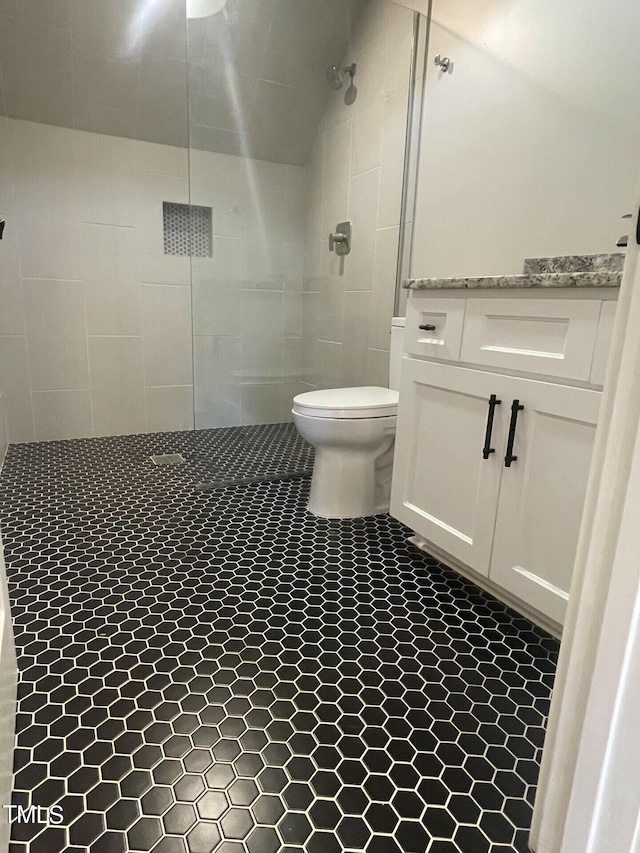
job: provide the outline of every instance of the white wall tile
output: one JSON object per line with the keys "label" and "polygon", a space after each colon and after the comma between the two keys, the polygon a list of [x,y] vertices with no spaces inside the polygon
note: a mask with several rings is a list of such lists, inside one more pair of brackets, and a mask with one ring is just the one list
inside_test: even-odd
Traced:
{"label": "white wall tile", "polygon": [[[24,310],[19,270],[19,256],[15,242],[9,233],[3,240],[2,250],[0,254],[0,334],[19,334],[24,333]],[[0,219],[6,215],[0,211]]]}
{"label": "white wall tile", "polygon": [[406,132],[406,121],[408,102],[408,88],[404,87],[385,100],[379,203],[377,224],[379,228],[388,227],[399,224],[401,211],[402,185],[404,166],[404,147]]}
{"label": "white wall tile", "polygon": [[376,235],[373,282],[374,286],[369,341],[370,346],[379,349],[390,349],[390,330],[394,307],[396,275],[398,259],[399,226],[377,231]]}
{"label": "white wall tile", "polygon": [[88,437],[92,435],[90,391],[86,390],[58,390],[54,391],[33,391],[32,396],[35,427],[35,441],[43,441]]}
{"label": "white wall tile", "polygon": [[327,132],[325,137],[322,194],[322,229],[327,235],[334,230],[337,223],[347,218],[349,195],[349,182],[351,151],[352,121],[348,120]]}
{"label": "white wall tile", "polygon": [[89,335],[139,335],[141,331],[140,307],[138,233],[136,228],[89,224],[84,223],[82,227],[82,275],[85,285],[87,331]]}
{"label": "white wall tile", "polygon": [[258,423],[280,423],[292,420],[291,410],[292,400],[288,394],[288,386],[283,383],[244,383],[240,387],[242,414],[242,423],[246,425]]}
{"label": "white wall tile", "polygon": [[16,207],[13,225],[17,235],[22,276],[30,278],[53,278],[70,280],[79,279],[80,257],[80,230],[78,214],[77,174],[73,148],[73,130],[19,121],[10,121]]}
{"label": "white wall tile", "polygon": [[139,243],[140,251],[139,259],[140,267],[140,281],[146,284],[190,286],[190,256],[167,254],[157,251],[149,252],[145,251],[144,244],[140,239]]}
{"label": "white wall tile", "polygon": [[2,392],[2,404],[9,442],[19,442],[32,441],[34,437],[33,415],[32,411],[26,340],[24,336],[2,336],[0,338],[0,392]]}
{"label": "white wall tile", "polygon": [[193,335],[218,336],[238,336],[240,329],[240,239],[232,237],[214,237],[212,243],[212,258],[192,258],[193,318]]}
{"label": "white wall tile", "polygon": [[283,295],[283,317],[282,334],[284,338],[300,337],[302,330],[302,309],[303,305],[302,296],[302,292],[285,292]]}
{"label": "white wall tile", "polygon": [[93,435],[117,435],[143,432],[145,427],[142,341],[140,337],[89,337],[88,342]]}
{"label": "white wall tile", "polygon": [[407,86],[410,72],[411,50],[413,34],[413,11],[390,1],[387,6],[387,19],[384,36],[384,92],[386,97]]}
{"label": "white wall tile", "polygon": [[320,388],[327,388],[342,387],[343,379],[343,355],[342,344],[323,340],[317,340],[314,347],[315,353],[315,360],[314,365],[318,371],[316,384]]}
{"label": "white wall tile", "polygon": [[[17,224],[19,231],[19,241],[22,276],[30,278],[51,278],[67,280],[78,280],[80,275],[81,240],[79,223],[74,218],[70,221],[60,215],[51,202],[43,207],[26,203],[17,215]],[[72,204],[71,200],[62,198],[60,203],[65,213]]]}
{"label": "white wall tile", "polygon": [[24,280],[23,286],[26,321],[26,331],[32,386],[34,390],[87,389],[88,385],[88,368],[83,283],[78,281]]}
{"label": "white wall tile", "polygon": [[302,336],[296,337],[283,338],[283,373],[286,378],[303,379],[303,355]]}
{"label": "white wall tile", "polygon": [[231,376],[238,368],[240,352],[240,343],[238,338],[201,336],[197,335],[194,340],[195,424],[196,428],[210,428],[241,425],[240,390],[239,382],[231,382]]}
{"label": "white wall tile", "polygon": [[[138,353],[142,336],[145,428],[161,429],[160,423],[183,426],[192,420],[192,404],[184,406],[192,384],[191,258],[163,254],[162,201],[188,202],[188,160],[184,149],[0,118],[0,151],[3,164],[15,160],[10,176],[20,184],[20,209],[8,216],[11,237],[15,238],[16,252],[5,251],[0,260],[0,332],[27,332],[32,365],[32,384],[24,373],[23,401],[12,406],[21,436],[29,437],[30,391],[88,389],[93,410],[93,426],[82,395],[39,397],[39,436],[62,435],[50,422],[67,398],[73,409],[67,421],[74,435],[93,429],[100,434],[136,430],[141,418],[134,391],[139,384]],[[215,239],[212,259],[193,258],[194,323],[196,332],[225,338],[216,344],[229,384],[226,414],[215,415],[230,423],[241,422],[239,381],[244,370],[282,376],[295,370],[300,357],[301,312],[299,297],[304,285],[305,169],[196,150],[192,155],[193,203],[212,206]],[[350,132],[346,126],[334,138],[345,142],[338,168],[348,176]],[[248,321],[240,341],[240,289],[243,278]],[[316,245],[327,242],[320,227],[321,192],[319,187]],[[2,182],[3,215],[11,197]],[[26,326],[22,326],[22,297],[26,299]],[[260,288],[276,291],[261,302]],[[173,419],[168,408],[173,400],[178,407]],[[244,269],[239,266],[240,256],[247,258]],[[19,282],[18,262],[25,282]],[[342,294],[342,281],[334,293]],[[124,123],[136,120],[127,114]]]}
{"label": "white wall tile", "polygon": [[389,381],[389,351],[370,348],[368,351],[368,370],[366,380],[366,384],[374,385],[382,387],[388,387]]}
{"label": "white wall tile", "polygon": [[126,139],[116,139],[119,150],[119,156],[135,171],[174,176],[189,179],[189,150],[185,148]]}
{"label": "white wall tile", "polygon": [[151,387],[145,387],[145,423],[147,432],[179,431],[193,429],[194,424],[193,411],[193,385],[185,386]]}
{"label": "white wall tile", "polygon": [[351,175],[357,175],[380,166],[381,158],[382,134],[384,110],[384,101],[380,98],[369,103],[359,106],[354,119],[353,134],[353,144],[351,158]]}
{"label": "white wall tile", "polygon": [[241,321],[240,334],[241,351],[240,368],[253,376],[263,376],[276,377],[280,375],[282,362],[283,314],[283,293],[264,290],[242,290],[240,302]]}
{"label": "white wall tile", "polygon": [[383,33],[369,41],[365,46],[353,53],[358,65],[355,81],[358,91],[357,104],[360,108],[365,104],[370,104],[383,99],[385,94],[385,82],[386,70],[384,66],[385,48],[385,37]]}
{"label": "white wall tile", "polygon": [[356,386],[362,384],[367,372],[370,319],[372,302],[372,293],[368,291],[349,291],[344,293],[344,330],[342,352],[344,361],[343,368],[343,385],[348,386]]}
{"label": "white wall tile", "polygon": [[189,204],[189,184],[186,178],[169,175],[140,172],[131,192],[137,192],[138,218],[138,224],[140,231],[140,244],[142,252],[157,256],[164,256],[163,223],[163,201],[184,204]]}
{"label": "white wall tile", "polygon": [[[77,202],[80,221],[85,222],[126,226],[138,226],[138,204],[130,158],[130,150],[123,146],[124,140],[98,133],[75,133],[73,139],[77,173]],[[142,147],[144,143],[135,144]]]}
{"label": "white wall tile", "polygon": [[304,273],[304,244],[300,242],[292,243],[288,242],[284,242],[283,246],[284,266],[284,282],[285,290],[302,292]]}
{"label": "white wall tile", "polygon": [[221,154],[212,155],[211,152],[192,150],[190,171],[191,175],[191,199],[194,204],[211,207],[212,211],[212,233],[217,236],[239,237],[242,229],[245,204],[249,204],[250,187],[249,178],[252,161],[240,157]]}
{"label": "white wall tile", "polygon": [[[305,193],[307,209],[305,244],[302,360],[308,384],[324,387],[340,384],[387,384],[390,319],[394,302],[407,111],[407,92],[413,24],[412,13],[385,0],[371,0],[364,7],[343,63],[357,62],[355,103],[346,104],[343,92],[329,98],[306,171]],[[327,251],[326,241],[329,232],[344,217],[353,222],[353,246],[351,254],[342,260]],[[346,201],[349,216],[343,215]],[[348,176],[344,167],[349,160]]]}
{"label": "white wall tile", "polygon": [[141,285],[142,297],[142,319],[145,386],[172,385],[192,385],[191,288],[165,285],[146,285]]}
{"label": "white wall tile", "polygon": [[376,231],[377,210],[380,173],[379,168],[354,177],[350,181],[349,218],[352,223],[352,246],[350,254],[345,258],[347,288],[351,290],[371,290],[373,285],[373,273]]}

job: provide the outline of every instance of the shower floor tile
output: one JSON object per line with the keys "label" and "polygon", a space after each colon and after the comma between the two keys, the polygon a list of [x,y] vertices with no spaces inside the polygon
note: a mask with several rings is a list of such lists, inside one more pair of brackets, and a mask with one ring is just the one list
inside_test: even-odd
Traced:
{"label": "shower floor tile", "polygon": [[[360,851],[371,853],[489,853],[525,850],[559,643],[458,575],[407,544],[408,530],[387,515],[350,521],[324,521],[305,512],[312,453],[289,424],[11,446],[0,480],[0,509],[20,670],[14,803],[49,808],[49,824],[13,822],[11,853],[125,853],[272,853]],[[156,466],[149,456],[181,452],[185,464]],[[55,805],[62,807],[63,822],[55,824]]]}

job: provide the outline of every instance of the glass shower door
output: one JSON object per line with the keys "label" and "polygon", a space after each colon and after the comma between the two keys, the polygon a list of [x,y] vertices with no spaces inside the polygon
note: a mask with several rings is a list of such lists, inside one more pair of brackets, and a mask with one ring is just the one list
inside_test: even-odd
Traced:
{"label": "glass shower door", "polygon": [[[210,233],[209,250],[192,257],[193,337],[196,428],[291,421],[291,398],[302,391],[341,385],[387,384],[389,333],[395,289],[410,64],[414,16],[410,11],[385,0],[228,0],[215,2],[218,12],[188,19],[190,164],[191,203],[206,211],[202,227]],[[339,221],[352,220],[355,234],[351,254],[342,259],[329,252],[328,236]]]}

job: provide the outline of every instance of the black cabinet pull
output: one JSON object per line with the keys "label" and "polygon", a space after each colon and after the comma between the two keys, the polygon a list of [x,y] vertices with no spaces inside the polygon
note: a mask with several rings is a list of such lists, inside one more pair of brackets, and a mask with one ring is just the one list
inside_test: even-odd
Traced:
{"label": "black cabinet pull", "polygon": [[491,454],[495,452],[495,448],[490,447],[491,442],[493,423],[496,406],[501,404],[501,400],[498,400],[495,394],[492,394],[489,400],[489,407],[484,444],[483,453],[483,457],[486,461]]}
{"label": "black cabinet pull", "polygon": [[505,460],[505,467],[510,467],[512,462],[517,460],[517,455],[513,455],[516,428],[517,424],[518,412],[523,410],[524,406],[517,399],[512,401],[511,416],[509,431]]}
{"label": "black cabinet pull", "polygon": [[431,324],[423,324],[418,326],[420,330],[430,331],[434,331],[436,328],[436,326]]}

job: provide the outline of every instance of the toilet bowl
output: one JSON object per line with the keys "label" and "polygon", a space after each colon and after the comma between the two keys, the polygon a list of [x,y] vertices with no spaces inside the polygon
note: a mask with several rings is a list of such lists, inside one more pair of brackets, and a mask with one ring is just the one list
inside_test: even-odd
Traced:
{"label": "toilet bowl", "polygon": [[[301,436],[315,448],[315,457],[308,508],[311,513],[323,518],[355,518],[387,512],[389,507],[398,397],[397,387],[364,386],[303,392],[294,398],[292,411],[294,422]],[[390,385],[397,384],[401,351],[401,336],[404,318],[393,318],[390,375]]]}
{"label": "toilet bowl", "polygon": [[293,410],[294,422],[299,432],[316,450],[308,510],[316,515],[328,518],[354,518],[385,512],[389,509],[390,488],[398,395],[396,391],[374,387],[363,387],[307,392],[294,397]]}

